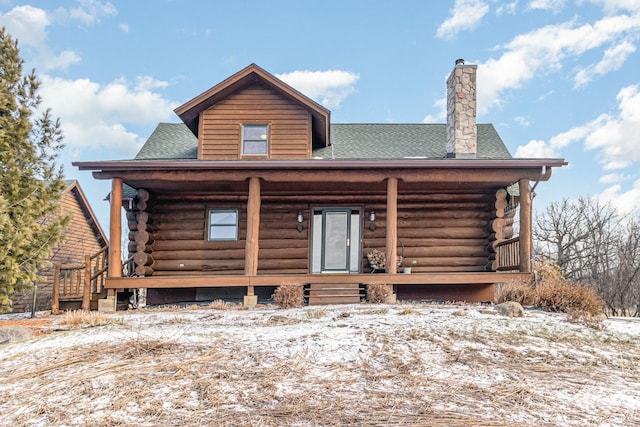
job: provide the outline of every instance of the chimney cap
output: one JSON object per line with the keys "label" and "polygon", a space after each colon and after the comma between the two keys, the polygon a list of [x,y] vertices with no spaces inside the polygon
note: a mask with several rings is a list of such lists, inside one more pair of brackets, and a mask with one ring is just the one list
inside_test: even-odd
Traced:
{"label": "chimney cap", "polygon": [[455,65],[464,65],[465,61],[463,58],[462,58],[455,60]]}

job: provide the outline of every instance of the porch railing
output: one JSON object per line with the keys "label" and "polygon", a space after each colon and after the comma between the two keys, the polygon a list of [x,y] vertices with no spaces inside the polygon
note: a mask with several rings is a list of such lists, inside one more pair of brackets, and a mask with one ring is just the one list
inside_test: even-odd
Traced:
{"label": "porch railing", "polygon": [[82,265],[75,265],[55,264],[52,304],[52,313],[56,313],[59,311],[60,301],[71,301],[82,300],[82,310],[89,310],[92,296],[103,293],[108,265],[108,246],[93,254],[85,256],[85,263]]}
{"label": "porch railing", "polygon": [[500,271],[515,271],[519,270],[520,258],[520,251],[519,253],[520,244],[519,235],[510,239],[501,241],[495,244],[497,266],[495,270]]}

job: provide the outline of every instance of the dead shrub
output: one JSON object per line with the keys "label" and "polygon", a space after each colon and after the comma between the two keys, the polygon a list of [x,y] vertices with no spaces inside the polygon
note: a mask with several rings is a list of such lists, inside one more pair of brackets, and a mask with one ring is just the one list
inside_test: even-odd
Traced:
{"label": "dead shrub", "polygon": [[532,305],[547,311],[561,312],[570,314],[576,323],[593,323],[592,319],[597,319],[604,313],[605,305],[594,288],[587,287],[565,278],[556,264],[548,262],[542,262],[535,265],[538,281],[537,286],[526,282],[512,282],[503,284],[496,293],[496,303],[511,301],[517,302],[523,305]]}
{"label": "dead shrub", "polygon": [[532,283],[523,281],[514,281],[512,282],[504,283],[497,289],[495,299],[496,303],[498,304],[509,301],[517,302],[524,306],[527,305],[534,305],[536,300],[536,292],[535,287]]}
{"label": "dead shrub", "polygon": [[285,309],[299,307],[303,305],[304,300],[303,289],[302,285],[294,284],[282,284],[275,290],[271,298],[279,307]]}
{"label": "dead shrub", "polygon": [[367,287],[367,301],[370,303],[384,303],[388,299],[392,292],[391,286],[384,284],[368,284]]}
{"label": "dead shrub", "polygon": [[544,310],[568,313],[575,311],[585,313],[594,316],[604,313],[605,306],[602,300],[598,295],[595,289],[564,279],[553,278],[545,280],[539,282],[536,288],[536,305]]}

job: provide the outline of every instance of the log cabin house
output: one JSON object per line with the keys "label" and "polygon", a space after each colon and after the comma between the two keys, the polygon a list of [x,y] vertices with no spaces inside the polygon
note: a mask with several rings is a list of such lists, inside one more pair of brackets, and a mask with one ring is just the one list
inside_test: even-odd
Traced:
{"label": "log cabin house", "polygon": [[[80,308],[83,296],[82,288],[72,289],[71,282],[82,282],[73,275],[83,274],[86,257],[95,254],[105,252],[109,244],[106,235],[100,226],[91,207],[88,202],[80,185],[77,180],[68,180],[59,202],[59,209],[60,215],[68,215],[72,218],[64,232],[63,240],[53,248],[49,259],[50,265],[38,271],[42,278],[37,284],[36,310],[47,310],[52,308],[54,284],[57,274],[59,279],[62,274],[62,302],[63,308]],[[31,310],[33,303],[33,291],[15,293],[12,299],[14,312],[22,312]]]}
{"label": "log cabin house", "polygon": [[[112,291],[104,309],[113,309],[117,289],[148,288],[148,302],[192,301],[240,292],[248,306],[256,303],[257,295],[269,296],[275,287],[287,283],[304,285],[309,304],[357,302],[368,284],[386,284],[393,288],[394,298],[481,301],[493,301],[494,284],[531,277],[531,187],[550,178],[552,168],[567,165],[563,159],[513,159],[492,124],[476,124],[476,67],[458,60],[447,82],[447,124],[331,124],[330,111],[254,64],[250,65],[174,110],[183,123],[160,123],[133,160],[73,163],[82,170],[92,170],[95,178],[112,180],[110,241],[120,242],[122,207],[128,224],[129,275],[123,275],[120,247],[112,244],[106,286]],[[519,212],[519,234],[511,235],[514,208]]]}

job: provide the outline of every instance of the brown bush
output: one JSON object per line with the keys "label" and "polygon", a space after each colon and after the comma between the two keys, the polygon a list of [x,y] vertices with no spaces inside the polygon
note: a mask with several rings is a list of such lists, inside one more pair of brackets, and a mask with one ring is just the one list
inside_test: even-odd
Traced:
{"label": "brown bush", "polygon": [[287,308],[302,307],[304,300],[303,289],[302,285],[294,284],[281,284],[274,292],[271,298],[280,308],[289,309]]}
{"label": "brown bush", "polygon": [[502,284],[497,290],[495,299],[497,304],[509,301],[520,303],[522,305],[534,305],[536,300],[536,292],[535,287],[532,283],[520,281],[511,282]]}
{"label": "brown bush", "polygon": [[369,303],[384,303],[391,294],[392,292],[391,286],[384,284],[368,284],[367,287],[367,299]]}
{"label": "brown bush", "polygon": [[535,285],[525,282],[514,282],[503,284],[496,293],[496,303],[511,301],[517,302],[523,305],[533,305],[544,310],[568,313],[573,321],[591,326],[597,324],[597,320],[604,313],[605,307],[604,303],[594,288],[586,287],[565,278],[562,274],[558,266],[553,263],[536,263],[536,270],[539,282]]}
{"label": "brown bush", "polygon": [[549,311],[555,311],[567,313],[574,311],[585,313],[595,316],[604,313],[605,305],[594,288],[587,287],[569,280],[553,278],[539,282],[536,288],[536,306]]}

